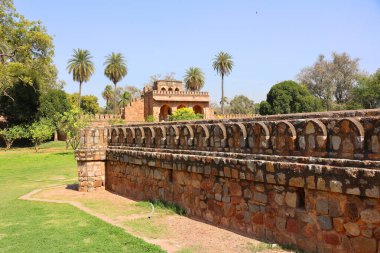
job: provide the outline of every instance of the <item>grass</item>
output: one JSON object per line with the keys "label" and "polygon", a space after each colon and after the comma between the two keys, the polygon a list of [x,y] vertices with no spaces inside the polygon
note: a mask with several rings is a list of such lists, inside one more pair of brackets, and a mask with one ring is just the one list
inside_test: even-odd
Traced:
{"label": "grass", "polygon": [[278,250],[283,250],[294,253],[305,253],[304,251],[296,248],[291,245],[281,245],[268,243],[260,242],[262,243],[254,244],[249,243],[247,246],[247,248],[250,252],[255,253],[265,252],[269,250],[273,251],[271,252],[275,252]]}
{"label": "grass", "polygon": [[77,175],[75,162],[72,151],[65,151],[65,142],[49,143],[42,146],[38,154],[32,148],[23,148],[6,151],[0,151],[0,183],[1,187],[0,196],[0,252],[164,252],[158,247],[147,243],[126,233],[121,229],[113,226],[83,212],[78,209],[67,204],[60,204],[24,201],[17,198],[35,189],[57,184],[74,183]]}

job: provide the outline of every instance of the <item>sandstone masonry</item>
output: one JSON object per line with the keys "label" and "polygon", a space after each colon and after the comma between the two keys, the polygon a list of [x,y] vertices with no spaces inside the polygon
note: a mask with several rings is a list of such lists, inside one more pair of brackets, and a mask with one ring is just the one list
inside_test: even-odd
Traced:
{"label": "sandstone masonry", "polygon": [[75,152],[78,161],[79,191],[90,191],[104,188],[120,195],[140,200],[159,199],[175,202],[185,208],[191,216],[202,219],[212,224],[234,230],[256,238],[284,244],[292,244],[309,252],[380,252],[380,160],[380,110],[352,111],[286,115],[240,119],[125,125],[84,129],[82,133],[82,146]]}

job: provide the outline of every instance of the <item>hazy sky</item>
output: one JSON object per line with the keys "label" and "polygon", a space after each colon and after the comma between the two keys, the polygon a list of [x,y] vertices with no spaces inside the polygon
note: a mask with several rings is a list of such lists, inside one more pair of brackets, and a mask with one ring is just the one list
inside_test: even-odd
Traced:
{"label": "hazy sky", "polygon": [[74,48],[88,49],[92,54],[96,69],[95,75],[83,87],[83,94],[93,94],[99,97],[103,106],[104,102],[100,95],[105,85],[111,83],[103,74],[105,56],[113,52],[121,52],[127,60],[128,74],[119,84],[123,86],[127,84],[142,88],[151,75],[175,72],[176,78],[182,80],[186,69],[191,66],[201,67],[206,75],[206,84],[204,90],[210,92],[212,101],[219,101],[221,96],[220,79],[212,68],[212,60],[219,51],[225,51],[232,54],[235,64],[232,74],[225,79],[225,94],[229,99],[236,95],[243,94],[258,102],[265,99],[267,93],[272,85],[283,80],[294,79],[302,67],[312,65],[320,53],[330,56],[331,52],[347,52],[353,57],[359,58],[361,68],[371,73],[380,67],[380,0],[306,1],[302,0],[260,1],[246,0],[190,0],[186,1],[174,0],[141,0],[137,1],[117,0],[62,0],[58,1],[46,0],[15,0],[15,5],[18,11],[31,20],[41,20],[50,34],[54,37],[55,51],[54,61],[59,71],[59,78],[67,83],[65,90],[70,93],[77,92],[78,86],[67,72],[66,66]]}

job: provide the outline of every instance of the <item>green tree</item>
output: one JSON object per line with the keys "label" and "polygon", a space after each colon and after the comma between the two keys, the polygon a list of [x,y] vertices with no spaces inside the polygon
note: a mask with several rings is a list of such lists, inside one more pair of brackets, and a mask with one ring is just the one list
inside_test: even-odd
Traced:
{"label": "green tree", "polygon": [[[93,115],[98,113],[100,109],[97,96],[92,95],[85,95],[81,97],[81,108],[80,110],[86,114],[91,114]],[[78,93],[68,94],[68,99],[70,103],[72,108],[77,108],[78,101],[79,97]]]}
{"label": "green tree", "polygon": [[[123,79],[127,74],[127,66],[125,62],[124,57],[121,53],[111,53],[113,54],[107,56],[104,65],[106,66],[104,72],[105,76],[109,78],[113,83],[115,87],[114,90],[115,95],[117,92],[117,83]],[[117,114],[117,98],[118,97],[114,96],[114,114]]]}
{"label": "green tree", "polygon": [[137,87],[129,85],[128,85],[126,86],[125,86],[124,90],[130,93],[132,97],[133,98],[137,98],[141,97],[141,93],[140,89],[137,88]]}
{"label": "green tree", "polygon": [[119,106],[123,108],[129,103],[132,101],[132,97],[131,93],[130,93],[127,91],[123,91],[121,95],[120,96],[119,102]]}
{"label": "green tree", "polygon": [[0,136],[4,141],[6,145],[6,150],[10,149],[12,145],[15,140],[23,138],[27,138],[28,136],[27,130],[24,126],[20,125],[15,125],[15,126],[8,128],[0,129]]}
{"label": "green tree", "polygon": [[[380,107],[380,69],[378,69],[374,74],[368,77],[363,77],[363,78],[359,80],[359,84],[353,91],[353,98],[352,102],[360,107],[368,109],[371,109]],[[356,105],[355,109],[359,107],[357,106]]]}
{"label": "green tree", "polygon": [[34,144],[36,152],[38,152],[38,149],[41,144],[45,141],[51,138],[55,129],[54,125],[52,123],[49,119],[43,118],[42,117],[39,121],[35,122],[29,127],[30,137]]}
{"label": "green tree", "polygon": [[80,115],[80,111],[76,108],[74,108],[69,111],[64,113],[61,119],[60,124],[60,129],[65,133],[67,138],[66,142],[71,146],[73,150],[77,149],[80,143],[80,130],[84,128],[88,125],[89,121],[89,119],[85,116],[87,115],[81,116]]}
{"label": "green tree", "polygon": [[108,112],[109,106],[109,102],[111,98],[112,100],[113,95],[112,86],[110,85],[106,85],[106,86],[103,92],[102,91],[102,96],[106,101],[106,113],[110,113]]}
{"label": "green tree", "polygon": [[67,95],[64,91],[51,89],[47,92],[41,95],[40,100],[40,105],[38,111],[39,117],[46,118],[50,119],[55,128],[54,136],[54,140],[57,141],[58,139],[58,126],[61,116],[62,118],[63,113],[71,109],[71,106],[68,100]]}
{"label": "green tree", "polygon": [[272,109],[270,104],[266,101],[262,101],[260,104],[259,111],[260,115],[268,115],[272,114]]}
{"label": "green tree", "polygon": [[186,73],[184,77],[185,87],[188,90],[193,91],[197,91],[201,90],[204,85],[205,81],[205,76],[203,72],[200,68],[196,67],[190,67],[190,68],[186,70]]}
{"label": "green tree", "polygon": [[[20,14],[16,12],[12,0],[2,0],[0,6],[0,81],[0,94],[4,94],[4,91],[12,86],[14,81],[22,79],[27,83],[31,80],[39,82],[41,87],[49,87],[56,84],[57,71],[52,60],[54,53],[53,39],[47,33],[45,28],[40,21],[30,21]],[[24,73],[28,72],[28,75],[19,76],[15,74],[14,69],[18,69]],[[34,75],[31,79],[29,75]],[[7,82],[2,81],[7,78]]]}
{"label": "green tree", "polygon": [[200,114],[196,114],[192,108],[188,108],[184,107],[184,108],[177,109],[173,114],[169,116],[169,121],[189,120],[193,120],[202,119],[204,115]]}
{"label": "green tree", "polygon": [[322,108],[320,100],[316,98],[310,93],[306,87],[297,83],[293,81],[284,81],[272,86],[272,87],[267,95],[267,100],[265,101],[269,104],[263,103],[261,105],[262,108],[260,112],[264,114],[265,110],[270,110],[268,114],[285,114],[290,113],[309,112],[320,111]]}
{"label": "green tree", "polygon": [[255,113],[255,106],[254,101],[243,95],[238,95],[240,96],[235,96],[230,102],[230,112],[236,114],[251,114]]}
{"label": "green tree", "polygon": [[92,56],[91,56],[89,51],[88,50],[78,49],[74,49],[72,57],[68,62],[67,69],[70,72],[68,73],[73,75],[73,80],[79,82],[78,108],[82,107],[81,106],[81,99],[82,83],[90,81],[90,77],[91,77],[95,70],[93,62],[91,60]]}
{"label": "green tree", "polygon": [[319,98],[323,101],[324,107],[328,110],[334,109],[334,102],[338,103],[338,107],[341,107],[351,99],[353,90],[357,85],[359,80],[362,76],[359,69],[359,59],[355,58],[353,59],[346,53],[339,54],[334,52],[332,55],[331,60],[326,60],[325,55],[319,55],[318,59],[312,66],[302,69],[297,78],[299,82],[307,86],[313,95]]}
{"label": "green tree", "polygon": [[213,63],[213,67],[216,72],[221,75],[221,86],[222,90],[221,103],[221,109],[223,115],[224,113],[224,76],[228,76],[231,72],[234,65],[234,63],[231,55],[225,52],[221,52],[215,56]]}

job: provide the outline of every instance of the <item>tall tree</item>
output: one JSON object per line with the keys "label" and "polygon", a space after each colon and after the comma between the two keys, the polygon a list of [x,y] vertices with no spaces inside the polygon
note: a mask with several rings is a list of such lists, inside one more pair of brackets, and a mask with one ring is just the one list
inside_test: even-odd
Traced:
{"label": "tall tree", "polygon": [[380,69],[378,69],[375,73],[367,77],[364,77],[359,80],[359,85],[353,89],[353,98],[352,102],[360,105],[360,107],[368,109],[379,108],[380,106]]}
{"label": "tall tree", "polygon": [[102,91],[102,96],[106,101],[106,113],[108,113],[109,103],[110,100],[113,96],[112,86],[110,85],[106,85],[106,86],[103,92]]}
{"label": "tall tree", "polygon": [[123,91],[120,96],[119,103],[120,107],[124,108],[127,104],[131,102],[132,98],[131,92],[130,94],[128,91]]}
{"label": "tall tree", "polygon": [[251,114],[255,113],[255,106],[254,101],[243,95],[238,95],[240,96],[235,96],[230,102],[230,112],[236,114]]}
{"label": "tall tree", "polygon": [[196,67],[191,67],[186,70],[186,73],[184,77],[185,87],[187,90],[194,91],[199,91],[204,86],[205,80],[205,76],[203,72],[200,68]]}
{"label": "tall tree", "polygon": [[267,100],[260,103],[260,114],[284,114],[291,113],[308,112],[312,112],[321,110],[321,105],[320,100],[313,96],[306,87],[297,83],[293,81],[283,81],[271,87],[270,91],[267,95]]}
{"label": "tall tree", "polygon": [[221,110],[223,115],[224,113],[224,76],[228,76],[231,72],[234,65],[234,63],[231,55],[225,52],[221,52],[215,56],[213,63],[213,67],[216,72],[221,75],[222,85],[221,83],[222,90],[221,105]]}
{"label": "tall tree", "polygon": [[[106,57],[106,60],[104,64],[106,66],[105,69],[104,74],[113,82],[115,87],[114,92],[116,95],[117,91],[117,83],[123,79],[127,74],[127,66],[125,62],[124,57],[121,53],[112,53]],[[117,114],[117,100],[116,96],[114,96],[114,114]]]}
{"label": "tall tree", "polygon": [[89,50],[75,49],[71,59],[69,59],[67,68],[69,72],[69,74],[73,73],[73,80],[79,82],[79,86],[78,107],[80,111],[81,103],[81,97],[82,83],[84,82],[88,82],[95,69],[94,66],[93,62],[91,61],[92,55],[91,57]]}
{"label": "tall tree", "polygon": [[339,54],[334,52],[330,61],[326,59],[324,55],[320,55],[314,64],[301,70],[297,77],[299,82],[306,85],[313,95],[321,99],[327,111],[333,109],[334,102],[341,104],[347,103],[352,96],[353,88],[357,86],[358,81],[361,75],[359,70],[358,59],[351,59],[349,55],[346,53]]}

